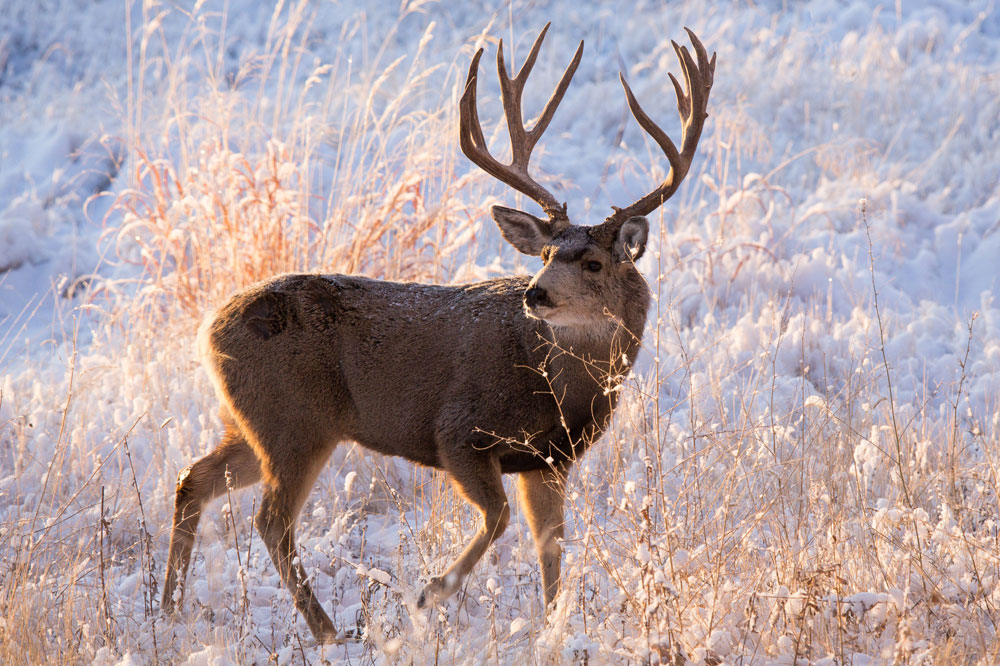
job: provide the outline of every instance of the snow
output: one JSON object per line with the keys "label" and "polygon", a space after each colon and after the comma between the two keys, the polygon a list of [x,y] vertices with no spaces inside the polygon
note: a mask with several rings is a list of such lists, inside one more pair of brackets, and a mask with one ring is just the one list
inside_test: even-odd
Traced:
{"label": "snow", "polygon": [[[941,658],[934,646],[950,640],[972,660],[995,658],[998,603],[996,453],[1000,422],[1000,86],[1000,11],[988,0],[633,3],[628,12],[588,2],[320,3],[199,2],[196,9],[149,3],[8,0],[0,12],[0,554],[0,578],[20,584],[25,605],[6,609],[0,637],[36,622],[59,655],[105,664],[359,661],[414,663],[673,661],[680,654],[695,663],[792,663],[805,655],[817,663],[872,663]],[[214,174],[240,170],[249,145],[275,157],[255,178],[310,186],[307,212],[363,200],[368,190],[326,182],[341,160],[369,168],[368,155],[418,150],[407,142],[428,138],[416,121],[366,143],[340,124],[356,105],[387,116],[454,108],[473,48],[484,46],[479,111],[488,135],[501,110],[491,64],[498,37],[520,63],[539,27],[554,21],[525,94],[528,115],[537,112],[580,38],[586,45],[581,66],[532,163],[578,223],[592,224],[651,189],[666,167],[657,148],[628,117],[617,77],[620,67],[646,111],[674,138],[681,133],[667,71],[679,72],[671,44],[689,25],[719,57],[707,126],[691,173],[673,200],[651,217],[649,248],[640,264],[656,295],[642,353],[613,429],[572,475],[560,604],[545,624],[533,543],[518,517],[446,609],[422,614],[407,605],[471,537],[475,519],[430,472],[340,447],[299,518],[300,557],[323,603],[352,639],[342,646],[315,647],[250,523],[260,494],[232,493],[203,517],[182,614],[164,619],[156,611],[177,473],[213,446],[220,431],[214,392],[195,360],[195,323],[156,317],[173,305],[128,306],[172,284],[171,271],[205,242],[186,220],[211,216],[234,192],[214,192]],[[420,179],[436,162],[410,164],[405,174],[371,172],[371,186],[393,181],[403,221],[435,220],[410,243],[404,225],[385,234],[416,250],[411,257],[385,252],[348,264],[375,275],[411,268],[422,279],[469,279],[538,268],[502,243],[481,202],[535,206],[476,176],[450,136],[423,149],[454,166],[456,200],[436,205],[447,187]],[[163,210],[164,234],[120,203],[150,181],[138,145],[205,185]],[[272,28],[301,13],[309,22],[292,43],[298,65],[259,88],[253,82],[282,36]],[[307,165],[283,158],[298,145],[268,113],[301,99],[304,134],[321,135]],[[218,153],[184,152],[229,117],[238,119]],[[295,198],[277,201],[269,214],[291,219],[302,212]],[[219,304],[230,284],[197,283]],[[39,567],[28,580],[14,575],[26,556]],[[393,95],[419,76],[426,80],[401,102]],[[309,270],[341,270],[351,257],[330,251],[341,262]],[[71,637],[60,612],[86,626]],[[498,125],[491,144],[501,153],[507,137]],[[165,272],[155,290],[146,278],[154,266]],[[250,223],[233,233],[268,237]],[[232,273],[252,272],[233,257]]]}

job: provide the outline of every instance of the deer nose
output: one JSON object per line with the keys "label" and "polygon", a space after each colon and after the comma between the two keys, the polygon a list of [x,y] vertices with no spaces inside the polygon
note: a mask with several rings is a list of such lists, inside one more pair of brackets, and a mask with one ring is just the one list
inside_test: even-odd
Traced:
{"label": "deer nose", "polygon": [[533,308],[538,306],[547,304],[548,300],[546,290],[536,286],[528,289],[524,295],[524,301],[527,306]]}

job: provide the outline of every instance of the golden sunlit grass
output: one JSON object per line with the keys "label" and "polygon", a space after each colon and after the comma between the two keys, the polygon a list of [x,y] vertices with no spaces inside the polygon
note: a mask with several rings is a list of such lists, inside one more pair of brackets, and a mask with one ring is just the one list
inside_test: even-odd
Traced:
{"label": "golden sunlit grass", "polygon": [[[269,31],[272,50],[246,62],[238,72],[200,71],[188,57],[166,64],[169,107],[157,112],[141,108],[145,96],[137,94],[131,106],[133,117],[146,123],[133,131],[131,187],[121,192],[109,216],[123,221],[111,229],[118,258],[143,266],[142,298],[152,298],[168,317],[175,309],[197,319],[238,288],[283,271],[318,271],[371,274],[393,279],[447,280],[456,270],[455,253],[474,241],[473,227],[483,210],[477,179],[458,178],[454,170],[455,118],[449,92],[432,94],[425,84],[436,68],[423,65],[423,51],[432,36],[429,30],[414,56],[386,64],[375,59],[363,73],[340,61],[315,66],[302,85],[295,84],[303,67],[299,48],[311,39],[305,3],[299,2],[280,18],[277,10]],[[431,99],[435,111],[414,110],[413,99]],[[211,36],[203,34],[194,43],[208,42]],[[146,33],[160,29],[153,22]],[[359,28],[348,24],[345,34]]]}
{"label": "golden sunlit grass", "polygon": [[[194,330],[201,318],[243,285],[286,271],[361,273],[381,278],[448,282],[480,276],[475,247],[492,183],[456,170],[458,74],[449,72],[447,91],[428,90],[433,71],[421,60],[430,32],[410,58],[352,68],[346,60],[308,67],[301,57],[311,32],[306,2],[274,12],[266,50],[234,73],[225,72],[211,45],[225,41],[194,14],[184,48],[153,49],[167,38],[156,15],[144,15],[128,104],[129,179],[108,216],[106,238],[115,260],[140,267],[128,281],[103,285],[81,313],[101,317],[84,356],[70,343],[55,350],[57,360],[6,382],[0,397],[28,416],[0,424],[0,440],[13,475],[0,489],[11,510],[0,521],[0,550],[21,554],[0,568],[0,662],[13,664],[56,663],[177,663],[198,652],[202,663],[323,663],[631,663],[990,664],[1000,658],[994,630],[1000,609],[1000,544],[997,540],[997,419],[981,423],[962,412],[963,381],[929,388],[910,403],[890,399],[893,363],[881,354],[881,334],[893,325],[861,295],[852,317],[864,323],[864,345],[843,338],[819,348],[832,326],[830,296],[798,311],[778,288],[739,301],[735,287],[778,259],[768,244],[782,169],[749,179],[739,172],[740,155],[764,150],[763,129],[722,108],[702,146],[708,202],[683,196],[679,215],[704,219],[710,234],[686,239],[659,235],[644,371],[629,380],[613,427],[570,475],[562,591],[554,614],[544,623],[534,550],[520,517],[477,567],[455,605],[414,627],[405,602],[464,545],[476,528],[474,515],[437,474],[340,447],[299,519],[303,556],[325,601],[359,606],[342,628],[360,642],[319,652],[310,642],[247,520],[255,503],[250,492],[212,504],[204,520],[195,560],[186,613],[170,621],[156,615],[176,472],[213,446],[220,432],[213,394],[193,352]],[[687,313],[691,298],[737,310],[731,321],[696,320]],[[863,168],[825,144],[814,152],[820,167],[836,173]],[[146,93],[155,68],[166,107],[150,108]],[[686,270],[702,291],[673,293],[674,278]],[[755,353],[731,352],[728,339],[753,335]],[[371,534],[399,524],[389,549]],[[931,393],[947,395],[951,410],[926,407]],[[817,212],[793,211],[792,231]]]}

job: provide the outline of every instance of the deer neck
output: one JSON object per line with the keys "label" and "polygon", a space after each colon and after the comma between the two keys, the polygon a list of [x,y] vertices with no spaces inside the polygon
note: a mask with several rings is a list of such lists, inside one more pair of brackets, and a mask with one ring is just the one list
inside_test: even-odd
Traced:
{"label": "deer neck", "polygon": [[545,363],[547,372],[563,376],[568,383],[591,383],[584,378],[594,378],[606,386],[618,383],[635,363],[641,343],[649,305],[649,294],[643,282],[643,288],[625,311],[619,315],[612,315],[590,326],[555,326],[543,323],[540,333],[544,340],[547,353]]}

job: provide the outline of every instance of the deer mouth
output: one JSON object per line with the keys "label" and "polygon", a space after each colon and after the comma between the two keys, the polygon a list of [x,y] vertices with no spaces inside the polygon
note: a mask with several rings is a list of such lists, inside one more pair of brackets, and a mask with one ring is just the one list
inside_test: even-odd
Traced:
{"label": "deer mouth", "polygon": [[553,314],[556,308],[550,305],[537,304],[533,305],[529,305],[525,302],[524,309],[525,313],[529,318],[541,320],[546,320],[548,315]]}
{"label": "deer mouth", "polygon": [[579,313],[559,307],[553,304],[538,304],[531,306],[526,303],[524,309],[525,313],[529,318],[543,321],[551,326],[558,327],[585,327],[593,325],[593,321],[586,317],[580,316]]}

